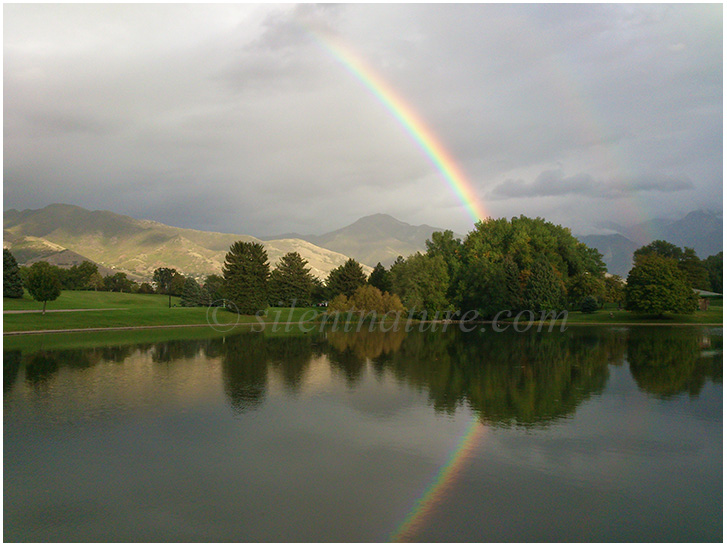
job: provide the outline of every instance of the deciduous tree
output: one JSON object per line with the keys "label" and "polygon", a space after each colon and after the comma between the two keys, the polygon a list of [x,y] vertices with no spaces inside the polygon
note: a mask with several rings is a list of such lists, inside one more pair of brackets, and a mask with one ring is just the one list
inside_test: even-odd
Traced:
{"label": "deciduous tree", "polygon": [[41,261],[33,264],[29,269],[26,288],[30,294],[36,301],[43,302],[43,314],[45,314],[47,302],[57,299],[61,292],[61,283],[56,269],[46,262]]}

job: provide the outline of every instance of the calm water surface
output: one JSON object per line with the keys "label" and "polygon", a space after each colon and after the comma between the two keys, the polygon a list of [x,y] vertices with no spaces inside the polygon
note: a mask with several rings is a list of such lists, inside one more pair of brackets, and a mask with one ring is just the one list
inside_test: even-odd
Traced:
{"label": "calm water surface", "polygon": [[50,338],[34,338],[21,349],[4,349],[4,534],[7,541],[722,541],[722,328],[570,328],[564,333],[431,332],[290,334],[244,333],[226,337],[106,346],[101,336],[93,349],[39,351]]}

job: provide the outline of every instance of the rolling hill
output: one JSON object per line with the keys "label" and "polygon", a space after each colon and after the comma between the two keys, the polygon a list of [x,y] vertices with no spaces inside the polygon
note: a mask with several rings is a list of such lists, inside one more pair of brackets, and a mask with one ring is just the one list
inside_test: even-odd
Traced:
{"label": "rolling hill", "polygon": [[4,246],[10,249],[23,264],[67,250],[92,260],[101,266],[126,272],[140,278],[150,279],[155,269],[162,266],[175,268],[184,274],[198,277],[221,272],[225,255],[232,243],[239,240],[259,242],[265,244],[271,267],[286,253],[297,250],[308,262],[312,273],[322,279],[334,268],[344,263],[349,258],[342,254],[321,248],[309,242],[293,238],[278,239],[264,242],[252,236],[209,232],[173,227],[149,220],[141,220],[107,211],[91,211],[72,205],[54,204],[41,209],[20,211],[12,209],[4,212]]}

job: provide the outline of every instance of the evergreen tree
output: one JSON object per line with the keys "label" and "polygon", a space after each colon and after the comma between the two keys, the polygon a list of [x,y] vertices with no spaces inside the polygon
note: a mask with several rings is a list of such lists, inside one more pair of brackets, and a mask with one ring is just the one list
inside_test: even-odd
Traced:
{"label": "evergreen tree", "polygon": [[307,266],[307,262],[298,252],[291,252],[284,255],[271,273],[269,286],[270,302],[275,305],[291,306],[295,301],[297,306],[305,306],[310,305],[314,278]]}
{"label": "evergreen tree", "polygon": [[19,267],[16,260],[12,254],[8,249],[4,249],[3,272],[4,281],[3,292],[3,297],[14,298],[22,298],[24,292]]}
{"label": "evergreen tree", "polygon": [[543,258],[535,262],[526,283],[525,292],[525,302],[528,309],[535,311],[544,311],[559,310],[563,308],[564,304],[564,289],[562,283],[557,276],[553,267],[547,259]]}
{"label": "evergreen tree", "polygon": [[379,261],[369,277],[368,283],[382,292],[389,292],[392,290],[391,277],[390,273],[383,266]]}
{"label": "evergreen tree", "polygon": [[192,276],[186,278],[182,291],[180,305],[184,307],[194,307],[208,305],[206,293]]}
{"label": "evergreen tree", "polygon": [[339,294],[343,294],[348,297],[352,296],[358,287],[365,284],[367,279],[360,264],[355,260],[351,258],[342,265],[332,270],[326,280],[326,284],[329,295],[329,299],[332,299]]}
{"label": "evergreen tree", "polygon": [[667,312],[682,313],[693,313],[697,307],[697,298],[689,284],[685,273],[680,270],[676,260],[655,254],[636,256],[636,263],[629,273],[625,292],[627,309],[648,314],[663,315]]}
{"label": "evergreen tree", "polygon": [[30,268],[28,273],[27,288],[29,293],[36,301],[43,302],[43,314],[45,314],[47,301],[52,301],[58,298],[61,293],[61,282],[56,269],[46,262],[36,262]]}
{"label": "evergreen tree", "polygon": [[266,309],[268,300],[268,281],[270,273],[267,253],[263,245],[258,243],[237,241],[233,244],[226,256],[223,269],[224,289],[227,299],[234,303],[242,314],[253,315],[259,311]]}
{"label": "evergreen tree", "polygon": [[211,304],[212,303],[224,299],[223,285],[224,287],[224,277],[214,274],[206,276],[203,286],[203,288],[207,294]]}

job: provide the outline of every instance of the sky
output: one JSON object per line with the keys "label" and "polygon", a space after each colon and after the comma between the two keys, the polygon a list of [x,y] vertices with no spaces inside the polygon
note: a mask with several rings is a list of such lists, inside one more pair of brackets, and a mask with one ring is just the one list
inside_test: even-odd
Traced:
{"label": "sky", "polygon": [[722,211],[722,5],[540,4],[303,4],[295,5],[7,4],[3,5],[4,75],[3,209],[39,208],[57,202],[111,211],[182,227],[262,236],[291,232],[317,235],[346,225],[367,214],[386,213],[411,224],[426,224],[467,233],[475,220],[438,166],[397,117],[330,47],[335,43],[368,67],[367,72],[388,87],[450,158],[477,209],[491,217],[536,216],[571,227],[575,234],[604,233],[607,221],[630,225],[653,218],[676,218],[699,207]]}

